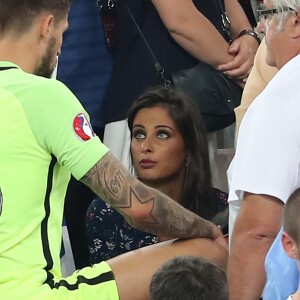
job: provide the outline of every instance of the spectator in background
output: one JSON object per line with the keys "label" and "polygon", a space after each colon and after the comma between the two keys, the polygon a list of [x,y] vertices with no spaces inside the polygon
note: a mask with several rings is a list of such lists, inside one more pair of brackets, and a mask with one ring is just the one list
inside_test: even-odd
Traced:
{"label": "spectator in background", "polygon": [[177,256],[163,264],[153,275],[150,285],[150,294],[151,300],[213,300],[229,300],[228,289],[226,274],[221,268],[212,262],[202,258],[190,256]]}
{"label": "spectator in background", "polygon": [[[104,120],[102,114],[104,109],[103,97],[110,77],[112,66],[112,53],[108,51],[106,43],[103,25],[100,16],[96,0],[73,0],[68,21],[70,26],[64,35],[64,42],[62,46],[62,53],[59,58],[57,74],[57,79],[65,83],[78,98],[90,116],[94,131],[102,140],[104,128]],[[89,261],[88,256],[88,248],[85,234],[84,219],[87,208],[95,195],[92,191],[83,184],[72,177],[67,190],[65,206],[65,217],[69,233],[76,268],[80,268],[87,265]]]}
{"label": "spectator in background", "polygon": [[256,98],[248,109],[241,124],[237,141],[236,153],[228,171],[230,189],[229,198],[230,213],[232,217],[233,232],[230,238],[230,252],[228,274],[230,293],[230,299],[260,299],[266,283],[266,275],[264,267],[265,258],[269,249],[281,228],[284,205],[291,193],[300,186],[299,168],[300,164],[300,142],[299,117],[300,111],[298,86],[300,58],[300,41],[299,22],[300,0],[264,0],[264,7],[260,12],[260,21],[257,29],[265,34],[265,39],[267,47],[266,56],[266,62],[279,70],[265,88]]}
{"label": "spectator in background", "polygon": [[[177,0],[175,6],[172,1],[158,0],[131,0],[126,2],[154,53],[167,74],[180,70],[193,67],[200,61],[224,72],[240,85],[243,79],[247,78],[252,66],[255,53],[258,47],[258,40],[242,8],[237,0]],[[121,136],[121,129],[127,125],[125,119],[130,105],[144,90],[162,83],[161,77],[156,72],[152,58],[127,9],[124,1],[117,1],[116,6],[116,53],[112,75],[104,100],[105,104],[106,125],[104,141],[118,158],[122,160],[122,148],[127,155],[128,149],[124,147],[123,140],[127,141],[128,135]],[[219,115],[224,121],[224,127],[234,123],[234,115],[225,116]],[[225,14],[222,8],[226,10],[231,23],[231,27]],[[232,39],[233,43],[228,45]]]}
{"label": "spectator in background", "polygon": [[[266,257],[265,264],[267,279],[266,285],[264,291],[264,300],[274,300],[276,299],[280,300],[286,297],[291,291],[295,291],[299,281],[299,273],[295,261],[289,258],[284,252],[281,242],[281,230],[272,245]],[[255,57],[254,65],[250,73],[244,89],[240,106],[235,109],[236,115],[236,136],[237,136],[240,124],[248,108],[253,101],[263,90],[276,73],[278,71],[276,67],[269,66],[265,59],[267,51],[265,40],[262,40]],[[231,234],[236,215],[239,208],[236,206],[230,205],[229,224],[229,234]],[[288,277],[281,274],[289,274]]]}
{"label": "spectator in background", "polygon": [[[286,204],[284,209],[283,226],[283,232],[281,237],[281,241],[284,249],[286,253],[289,257],[297,262],[298,268],[300,268],[300,222],[299,218],[300,212],[300,189],[298,188],[289,198]],[[294,294],[289,296],[287,300],[300,300],[300,287],[298,284],[298,289]]]}

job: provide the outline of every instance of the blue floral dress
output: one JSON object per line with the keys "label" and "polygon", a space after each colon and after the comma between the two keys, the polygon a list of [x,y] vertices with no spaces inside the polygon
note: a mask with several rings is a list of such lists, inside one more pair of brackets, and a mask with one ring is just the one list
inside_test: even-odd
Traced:
{"label": "blue floral dress", "polygon": [[[116,210],[99,198],[96,198],[88,208],[86,216],[86,227],[91,264],[94,264],[103,261],[132,250],[157,243],[158,239],[157,237],[148,233],[140,231],[130,226],[124,217]],[[222,211],[228,206],[227,201],[227,194],[218,190],[217,199],[218,206],[217,207],[217,212]]]}

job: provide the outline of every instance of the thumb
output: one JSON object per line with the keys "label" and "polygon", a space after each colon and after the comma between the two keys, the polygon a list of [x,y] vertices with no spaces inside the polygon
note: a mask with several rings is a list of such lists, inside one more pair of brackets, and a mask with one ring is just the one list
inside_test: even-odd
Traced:
{"label": "thumb", "polygon": [[240,45],[240,41],[235,40],[229,47],[228,49],[228,53],[231,54],[235,54],[239,51]]}

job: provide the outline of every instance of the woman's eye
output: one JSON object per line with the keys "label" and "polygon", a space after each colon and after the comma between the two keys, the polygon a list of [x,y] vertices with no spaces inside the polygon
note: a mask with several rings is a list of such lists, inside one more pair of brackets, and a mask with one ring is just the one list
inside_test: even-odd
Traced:
{"label": "woman's eye", "polygon": [[134,132],[134,138],[137,139],[144,139],[145,138],[145,134],[143,132],[137,131],[138,132]]}
{"label": "woman's eye", "polygon": [[169,136],[170,135],[166,132],[159,132],[158,134],[158,138],[165,139],[167,139]]}

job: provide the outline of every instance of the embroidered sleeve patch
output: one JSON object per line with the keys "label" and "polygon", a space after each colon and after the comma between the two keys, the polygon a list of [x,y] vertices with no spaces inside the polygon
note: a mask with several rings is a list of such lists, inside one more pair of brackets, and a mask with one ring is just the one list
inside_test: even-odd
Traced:
{"label": "embroidered sleeve patch", "polygon": [[92,139],[95,135],[95,134],[90,123],[87,118],[83,113],[79,113],[75,118],[73,122],[73,127],[76,134],[82,141],[86,141]]}

